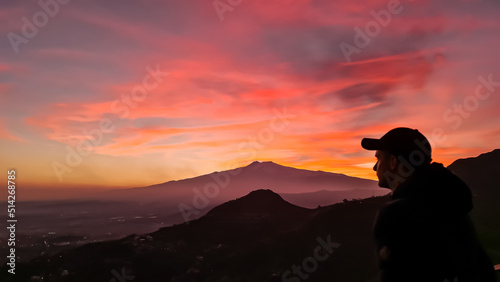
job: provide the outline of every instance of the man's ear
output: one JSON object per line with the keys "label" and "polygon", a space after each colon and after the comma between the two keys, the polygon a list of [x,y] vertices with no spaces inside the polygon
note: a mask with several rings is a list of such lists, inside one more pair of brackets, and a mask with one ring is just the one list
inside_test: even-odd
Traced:
{"label": "man's ear", "polygon": [[396,171],[398,167],[398,162],[397,158],[393,155],[391,154],[389,162],[390,164],[390,170],[392,171]]}

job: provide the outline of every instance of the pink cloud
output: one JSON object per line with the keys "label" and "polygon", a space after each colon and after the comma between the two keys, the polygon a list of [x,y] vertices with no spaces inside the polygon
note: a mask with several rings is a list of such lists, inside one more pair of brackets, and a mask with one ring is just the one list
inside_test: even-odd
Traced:
{"label": "pink cloud", "polygon": [[4,139],[14,141],[23,142],[24,140],[12,134],[7,128],[5,122],[4,123],[1,119],[0,122],[0,139]]}
{"label": "pink cloud", "polygon": [[[240,151],[239,147],[267,127],[278,111],[285,110],[295,116],[283,131],[275,134],[273,141],[260,148],[255,158],[266,158],[297,166],[340,171],[360,176],[374,177],[367,164],[373,161],[371,153],[362,151],[358,143],[365,136],[380,136],[389,129],[399,126],[416,127],[430,136],[435,128],[443,128],[450,141],[436,144],[436,159],[448,162],[457,157],[488,150],[492,139],[498,136],[496,108],[499,102],[495,95],[485,102],[455,131],[443,118],[443,112],[473,93],[479,75],[497,74],[499,44],[496,35],[499,25],[490,3],[473,3],[459,2],[444,9],[432,1],[403,1],[403,13],[393,16],[391,21],[351,63],[347,63],[339,47],[340,42],[353,42],[354,27],[363,27],[374,18],[370,12],[386,8],[388,1],[374,0],[361,3],[342,1],[245,1],[226,15],[222,23],[210,2],[181,2],[142,1],[116,7],[110,3],[80,2],[69,5],[27,45],[26,50],[16,57],[8,56],[0,62],[0,73],[6,78],[0,85],[2,115],[6,116],[0,130],[1,138],[12,140],[16,138],[5,124],[9,119],[21,124],[17,129],[35,140],[54,141],[62,147],[88,138],[82,132],[97,129],[101,120],[110,118],[116,128],[94,149],[97,154],[122,158],[129,155],[136,157],[158,154],[181,160],[186,168],[201,161],[206,172],[233,158],[249,163],[251,148]],[[142,100],[127,103],[124,99],[140,84],[147,73],[146,67],[156,67],[170,74]],[[2,9],[1,16],[7,19],[9,29],[19,31],[20,17],[30,13],[36,6]],[[128,111],[116,110],[117,103]]]}

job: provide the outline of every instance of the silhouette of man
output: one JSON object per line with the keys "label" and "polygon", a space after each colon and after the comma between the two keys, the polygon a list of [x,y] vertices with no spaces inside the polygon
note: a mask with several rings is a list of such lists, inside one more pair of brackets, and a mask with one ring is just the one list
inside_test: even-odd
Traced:
{"label": "silhouette of man", "polygon": [[392,199],[378,212],[374,227],[374,234],[381,282],[405,282],[410,281],[429,282],[496,281],[493,265],[480,245],[475,234],[474,228],[468,214],[473,208],[471,192],[465,183],[439,163],[432,163],[430,142],[417,130],[406,128],[395,128],[379,139],[363,138],[361,145],[365,150],[376,150],[375,156],[377,161],[373,168],[376,172],[380,186],[392,190]]}

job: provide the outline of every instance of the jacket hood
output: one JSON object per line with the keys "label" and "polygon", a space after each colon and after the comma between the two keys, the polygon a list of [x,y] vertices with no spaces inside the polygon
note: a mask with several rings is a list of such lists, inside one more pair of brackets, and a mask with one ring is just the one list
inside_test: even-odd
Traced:
{"label": "jacket hood", "polygon": [[395,199],[409,198],[419,201],[427,213],[435,217],[444,219],[461,218],[471,211],[473,207],[471,191],[464,182],[440,163],[433,163],[429,165],[415,170],[413,174],[394,191],[392,198]]}

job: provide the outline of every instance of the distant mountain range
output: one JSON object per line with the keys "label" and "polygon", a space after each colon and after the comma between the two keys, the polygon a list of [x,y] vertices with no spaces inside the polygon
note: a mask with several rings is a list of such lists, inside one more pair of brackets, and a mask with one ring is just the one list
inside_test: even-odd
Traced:
{"label": "distant mountain range", "polygon": [[150,186],[109,191],[109,195],[121,198],[133,197],[134,198],[149,199],[153,197],[165,198],[180,197],[187,195],[192,196],[194,188],[203,191],[208,185],[209,189],[214,190],[214,185],[220,189],[217,198],[233,199],[236,197],[240,197],[258,189],[271,189],[277,193],[306,193],[315,192],[323,190],[332,191],[363,190],[381,190],[375,181],[353,177],[342,174],[320,171],[313,171],[284,166],[275,163],[270,161],[264,162],[255,161],[244,167],[234,169],[220,172],[216,172],[187,179],[167,182]]}
{"label": "distant mountain range", "polygon": [[[162,228],[155,232],[141,235],[132,235],[119,240],[89,244],[54,255],[37,258],[28,263],[18,263],[16,276],[7,274],[5,267],[0,272],[0,281],[132,281],[136,282],[173,281],[341,281],[366,282],[377,281],[377,270],[371,229],[377,210],[390,199],[388,195],[358,200],[352,200],[313,209],[300,207],[285,201],[282,196],[268,189],[258,189],[238,198],[219,205],[200,218],[187,223]],[[498,201],[498,172],[495,168],[500,161],[500,149],[474,158],[458,160],[448,167],[468,183],[474,195],[475,208],[473,218],[480,239],[495,264],[500,264],[499,225],[500,213],[484,213],[488,211],[495,211]],[[256,175],[277,175],[288,168],[272,163],[253,163],[242,170],[233,184],[244,179],[253,180]],[[295,181],[304,181],[308,176],[319,188],[329,183],[325,179],[348,179],[342,176],[293,169]],[[301,279],[292,269],[299,265],[305,278]],[[324,196],[330,192],[319,189],[310,193]],[[287,189],[281,186],[276,189]]]}
{"label": "distant mountain range", "polygon": [[[101,198],[123,201],[161,202],[168,207],[173,207],[178,210],[179,203],[192,207],[197,204],[192,201],[207,202],[202,209],[198,208],[200,217],[212,208],[222,203],[245,195],[255,190],[262,189],[270,189],[279,194],[294,204],[312,208],[321,205],[331,205],[344,199],[363,198],[388,194],[388,190],[379,188],[376,181],[353,177],[342,174],[320,171],[313,171],[283,166],[270,161],[264,162],[255,161],[248,165],[243,167],[220,172],[216,172],[187,179],[172,181],[154,185],[129,189],[113,190],[97,195]],[[189,217],[193,219],[197,217]]]}
{"label": "distant mountain range", "polygon": [[[271,189],[279,192],[286,201],[299,206],[310,208],[330,205],[346,199],[361,198],[387,194],[387,190],[378,188],[375,181],[351,177],[345,175],[319,171],[312,171],[283,166],[272,162],[254,162],[246,166],[239,168],[176,181],[171,181],[151,186],[130,189],[114,190],[106,192],[79,193],[79,198],[69,198],[49,190],[47,194],[58,195],[62,199],[38,201],[20,201],[18,205],[19,215],[22,215],[23,227],[17,230],[17,237],[23,244],[18,246],[17,252],[23,260],[29,260],[41,254],[51,255],[65,249],[73,248],[86,243],[121,238],[132,233],[149,233],[163,226],[167,226],[199,218],[215,207],[227,201],[241,197],[256,189]],[[8,251],[7,238],[0,235],[0,252]],[[22,189],[20,199],[27,199],[31,195],[28,189]],[[0,208],[6,208],[6,202],[0,203]],[[6,215],[0,215],[0,220],[7,220]],[[0,259],[1,264],[5,259]]]}

